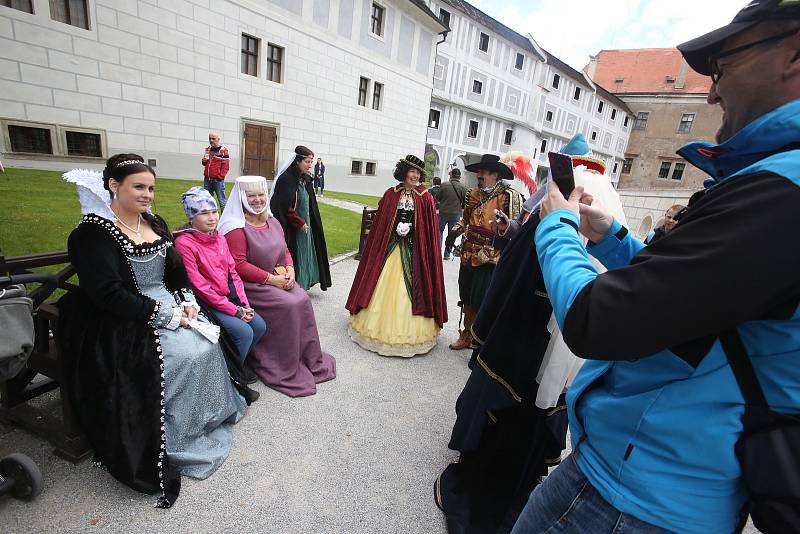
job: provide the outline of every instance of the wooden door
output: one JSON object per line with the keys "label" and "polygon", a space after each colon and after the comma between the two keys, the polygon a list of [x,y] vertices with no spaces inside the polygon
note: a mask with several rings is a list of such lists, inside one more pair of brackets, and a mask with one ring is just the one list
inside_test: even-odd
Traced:
{"label": "wooden door", "polygon": [[269,180],[273,180],[275,171],[275,162],[277,135],[274,127],[245,123],[244,142],[245,147],[243,173],[245,175],[253,175],[262,176]]}

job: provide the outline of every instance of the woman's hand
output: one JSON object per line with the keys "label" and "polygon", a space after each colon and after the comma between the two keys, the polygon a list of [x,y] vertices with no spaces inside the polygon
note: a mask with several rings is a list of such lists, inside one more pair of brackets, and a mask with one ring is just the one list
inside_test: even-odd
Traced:
{"label": "woman's hand", "polygon": [[580,233],[593,242],[598,243],[604,239],[613,223],[613,217],[602,205],[599,201],[594,201],[590,195],[584,194],[580,200],[579,208],[580,210]]}
{"label": "woman's hand", "polygon": [[267,284],[283,289],[287,289],[286,286],[288,282],[288,275],[271,274],[267,280]]}
{"label": "woman's hand", "polygon": [[302,228],[302,230],[304,233],[308,233],[309,231],[309,229],[308,224],[304,224]]}
{"label": "woman's hand", "polygon": [[180,321],[179,326],[183,328],[190,328],[189,322],[190,320],[186,313],[186,311],[184,310],[180,319]]}
{"label": "woman's hand", "polygon": [[198,312],[197,308],[195,306],[191,305],[184,305],[183,308],[183,312],[185,316],[186,316],[188,320],[193,320],[197,318]]}
{"label": "woman's hand", "polygon": [[242,307],[244,314],[241,319],[245,322],[248,323],[253,319],[254,315],[254,311],[251,307],[247,306],[249,307]]}
{"label": "woman's hand", "polygon": [[547,194],[541,205],[540,214],[540,218],[543,219],[549,214],[560,209],[564,209],[574,212],[576,216],[580,216],[579,200],[584,194],[584,188],[580,185],[575,188],[566,200],[560,190],[554,182],[549,181]]}
{"label": "woman's hand", "polygon": [[295,272],[293,266],[287,266],[287,283],[283,289],[290,290],[294,287],[295,283]]}

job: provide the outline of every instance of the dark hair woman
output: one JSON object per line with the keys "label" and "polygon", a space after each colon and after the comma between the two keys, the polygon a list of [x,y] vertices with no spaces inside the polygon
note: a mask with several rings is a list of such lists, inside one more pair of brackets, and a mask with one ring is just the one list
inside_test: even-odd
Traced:
{"label": "dark hair woman", "polygon": [[382,355],[409,357],[427,352],[435,346],[441,327],[447,320],[447,309],[443,280],[439,231],[434,198],[419,182],[425,173],[423,161],[411,154],[398,162],[393,175],[401,183],[385,192],[379,204],[346,305],[351,314],[350,337],[360,346]]}
{"label": "dark hair woman", "polygon": [[314,153],[306,147],[298,145],[279,170],[279,175],[273,186],[270,201],[270,210],[284,230],[287,245],[294,262],[297,284],[306,290],[318,283],[323,291],[332,285],[327,254],[327,248],[321,219],[313,187],[313,180],[309,173],[314,162]]}
{"label": "dark hair woman", "polygon": [[246,404],[231,382],[222,349],[217,341],[219,330],[198,313],[199,307],[190,289],[185,270],[164,220],[150,212],[155,190],[155,173],[137,154],[118,154],[108,159],[102,178],[93,171],[75,171],[65,174],[65,179],[78,185],[84,218],[68,238],[69,259],[79,275],[80,287],[60,299],[60,328],[67,373],[62,385],[94,450],[95,461],[131,488],[148,493],[161,492],[157,507],[170,507],[178,495],[181,473],[194,478],[208,478],[227,457],[231,443],[231,425],[243,416]]}

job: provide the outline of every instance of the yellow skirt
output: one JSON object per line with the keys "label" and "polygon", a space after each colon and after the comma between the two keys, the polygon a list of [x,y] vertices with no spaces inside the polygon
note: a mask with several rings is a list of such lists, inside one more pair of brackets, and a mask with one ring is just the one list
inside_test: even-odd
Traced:
{"label": "yellow skirt", "polygon": [[396,247],[386,260],[370,301],[368,307],[351,317],[349,333],[352,340],[364,348],[385,356],[411,357],[415,355],[427,353],[435,346],[440,330],[434,319],[412,314],[412,305],[404,281],[400,248]]}

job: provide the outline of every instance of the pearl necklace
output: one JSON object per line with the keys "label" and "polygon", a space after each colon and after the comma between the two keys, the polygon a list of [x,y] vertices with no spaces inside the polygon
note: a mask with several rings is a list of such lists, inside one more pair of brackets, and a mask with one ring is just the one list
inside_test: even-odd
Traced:
{"label": "pearl necklace", "polygon": [[138,238],[142,238],[140,229],[141,227],[142,217],[140,213],[137,217],[137,226],[135,229],[128,225],[117,216],[117,221],[123,226],[135,234]]}

